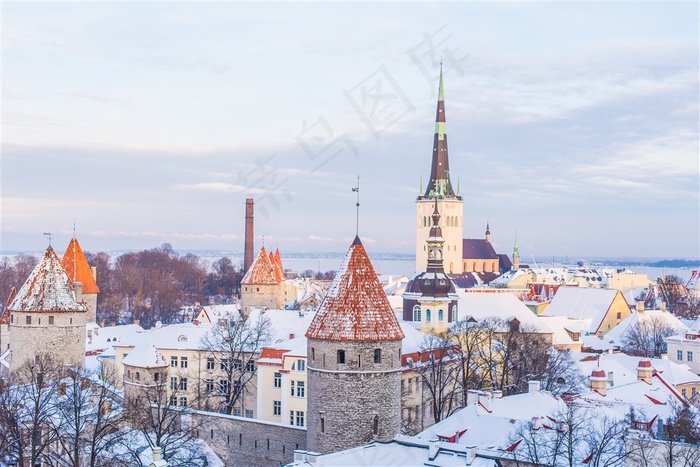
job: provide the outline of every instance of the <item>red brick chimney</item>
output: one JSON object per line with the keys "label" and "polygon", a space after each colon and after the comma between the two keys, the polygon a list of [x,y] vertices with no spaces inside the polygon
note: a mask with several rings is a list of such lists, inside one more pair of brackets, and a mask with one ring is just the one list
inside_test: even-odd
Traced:
{"label": "red brick chimney", "polygon": [[254,200],[251,198],[246,198],[246,204],[244,242],[244,268],[243,275],[247,272],[254,260]]}

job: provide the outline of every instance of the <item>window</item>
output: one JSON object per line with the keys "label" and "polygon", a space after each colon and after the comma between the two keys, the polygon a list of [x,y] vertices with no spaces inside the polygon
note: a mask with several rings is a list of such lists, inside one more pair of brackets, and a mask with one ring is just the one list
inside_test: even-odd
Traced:
{"label": "window", "polygon": [[26,316],[25,319],[26,319],[26,323],[27,325],[31,325],[32,324],[31,320],[31,316]]}
{"label": "window", "polygon": [[160,374],[159,372],[155,372],[154,375],[154,381],[158,382],[160,379]]}
{"label": "window", "polygon": [[274,373],[274,387],[276,388],[280,388],[281,386],[281,374],[279,373]]}
{"label": "window", "polygon": [[381,349],[374,349],[374,363],[376,364],[380,364],[381,362]]}
{"label": "window", "polygon": [[290,425],[294,425],[294,411],[292,410],[290,410]]}
{"label": "window", "polygon": [[344,364],[345,362],[345,351],[343,350],[338,350],[337,353],[337,360],[338,364]]}
{"label": "window", "polygon": [[234,362],[234,369],[239,372],[243,370],[243,364],[241,360],[240,359],[236,359]]}
{"label": "window", "polygon": [[320,417],[320,422],[321,432],[324,433],[325,431],[325,421],[324,417]]}
{"label": "window", "polygon": [[621,312],[617,312],[616,318],[618,319],[616,320],[621,320]]}
{"label": "window", "polygon": [[140,372],[136,372],[135,374],[136,378],[136,380],[140,380]]}
{"label": "window", "polygon": [[227,395],[229,392],[230,387],[229,382],[228,380],[220,380],[219,383],[219,390],[222,395]]}
{"label": "window", "polygon": [[255,370],[255,362],[253,359],[249,359],[246,365],[246,371],[250,372],[254,372]]}
{"label": "window", "polygon": [[413,308],[413,321],[416,322],[420,322],[421,320],[421,309],[419,305],[415,305]]}
{"label": "window", "polygon": [[693,352],[691,351],[687,351],[687,360],[688,362],[692,362],[693,360]]}
{"label": "window", "polygon": [[185,407],[187,406],[187,398],[185,397],[180,397],[180,406]]}
{"label": "window", "polygon": [[298,381],[297,384],[297,389],[296,396],[301,398],[305,397],[305,383],[302,381]]}
{"label": "window", "polygon": [[276,416],[280,416],[281,414],[281,401],[273,401],[273,415]]}
{"label": "window", "polygon": [[175,395],[171,395],[170,400],[170,405],[175,406],[177,405],[177,397]]}
{"label": "window", "polygon": [[176,391],[178,387],[177,380],[177,378],[175,377],[171,377],[170,380],[170,389],[174,391]]}
{"label": "window", "polygon": [[297,360],[297,371],[304,372],[305,370],[305,361],[300,359],[301,360]]}
{"label": "window", "polygon": [[187,378],[181,378],[180,380],[180,384],[179,386],[180,390],[186,391],[187,389]]}
{"label": "window", "polygon": [[214,381],[211,379],[207,379],[205,383],[205,389],[207,393],[212,393],[214,390]]}
{"label": "window", "polygon": [[253,410],[251,409],[246,409],[245,412],[245,417],[248,418],[253,418]]}
{"label": "window", "polygon": [[296,411],[296,426],[304,427],[304,412],[302,411]]}
{"label": "window", "polygon": [[313,346],[311,349],[312,359],[312,361],[315,361],[315,349]]}
{"label": "window", "polygon": [[694,395],[698,392],[697,391],[696,387],[692,387],[691,390],[691,391],[692,396],[696,396]]}
{"label": "window", "polygon": [[295,381],[291,381],[291,387],[290,394],[293,398],[295,395]]}
{"label": "window", "polygon": [[438,321],[442,322],[444,319],[444,312],[441,308],[438,312]]}
{"label": "window", "polygon": [[373,434],[376,436],[378,434],[379,426],[379,419],[378,415],[375,415],[373,422]]}
{"label": "window", "polygon": [[220,369],[224,371],[227,371],[229,367],[229,359],[225,358],[222,358],[220,362]]}
{"label": "window", "polygon": [[55,324],[54,323],[54,316],[49,316],[48,321],[49,319],[48,323],[51,325]]}
{"label": "window", "polygon": [[181,357],[180,360],[180,367],[183,368],[187,368],[188,366],[188,361],[187,357]]}
{"label": "window", "polygon": [[429,309],[427,310],[426,311],[426,322],[430,322],[431,320],[431,310]]}
{"label": "window", "polygon": [[683,359],[683,355],[682,350],[677,350],[677,360],[682,361]]}
{"label": "window", "polygon": [[178,357],[174,356],[171,357],[171,362],[170,366],[173,367],[177,367],[178,365]]}
{"label": "window", "polygon": [[687,388],[683,388],[682,387],[681,392],[683,396],[683,397],[687,398],[686,389]]}
{"label": "window", "polygon": [[215,360],[213,357],[209,357],[207,358],[206,369],[209,370],[214,370],[215,366]]}
{"label": "window", "polygon": [[241,409],[239,408],[234,408],[233,411],[233,415],[236,416],[241,416]]}

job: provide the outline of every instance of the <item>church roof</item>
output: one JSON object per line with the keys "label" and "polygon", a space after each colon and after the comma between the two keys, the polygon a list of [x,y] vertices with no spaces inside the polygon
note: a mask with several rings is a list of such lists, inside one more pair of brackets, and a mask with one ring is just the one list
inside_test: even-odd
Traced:
{"label": "church roof", "polygon": [[484,239],[471,239],[465,238],[463,241],[463,259],[500,259],[490,242]]}
{"label": "church roof", "polygon": [[373,341],[400,340],[404,338],[404,334],[389,303],[360,239],[356,237],[347,253],[334,282],[306,332],[306,338],[347,341]]}
{"label": "church roof", "polygon": [[243,278],[240,284],[276,285],[280,282],[276,279],[275,269],[263,245],[257,257]]}
{"label": "church roof", "polygon": [[99,293],[99,289],[95,281],[88,263],[77,239],[74,236],[71,240],[67,249],[63,256],[62,265],[72,282],[78,282],[82,283],[82,291],[86,294],[92,294]]}
{"label": "church roof", "polygon": [[73,285],[53,248],[49,246],[40,262],[31,273],[8,308],[12,311],[39,312],[83,312],[87,311],[86,305],[76,301]]}

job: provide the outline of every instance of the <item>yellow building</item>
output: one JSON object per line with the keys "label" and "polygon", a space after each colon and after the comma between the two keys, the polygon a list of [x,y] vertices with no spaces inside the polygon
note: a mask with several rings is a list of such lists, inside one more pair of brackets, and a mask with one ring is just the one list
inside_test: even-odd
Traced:
{"label": "yellow building", "polygon": [[559,287],[550,304],[543,312],[542,316],[561,316],[576,320],[584,320],[588,323],[585,331],[591,334],[599,334],[604,335],[622,321],[631,315],[631,310],[620,290],[583,287]]}

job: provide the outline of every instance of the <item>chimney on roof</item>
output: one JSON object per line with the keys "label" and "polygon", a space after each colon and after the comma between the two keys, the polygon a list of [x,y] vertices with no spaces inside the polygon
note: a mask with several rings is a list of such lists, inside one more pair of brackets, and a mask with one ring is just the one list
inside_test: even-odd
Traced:
{"label": "chimney on roof", "polygon": [[664,301],[662,301],[661,304],[661,310],[662,312],[666,312],[667,310],[666,306],[666,302]]}
{"label": "chimney on roof", "polygon": [[491,393],[485,392],[481,392],[478,394],[478,398],[479,404],[481,404],[487,411],[491,412]]}
{"label": "chimney on roof", "polygon": [[247,272],[254,260],[254,201],[251,197],[246,199],[245,218],[244,243],[244,268],[243,275]]}
{"label": "chimney on roof", "polygon": [[479,396],[480,391],[472,389],[467,391],[467,405],[469,405],[474,404],[478,402]]}
{"label": "chimney on roof", "polygon": [[528,381],[528,392],[531,393],[539,392],[540,390],[540,381],[536,380],[532,380]]}
{"label": "chimney on roof", "polygon": [[644,302],[645,301],[640,301],[636,303],[636,308],[638,313],[642,313],[645,311]]}
{"label": "chimney on roof", "polygon": [[640,360],[637,369],[637,377],[638,381],[643,381],[647,383],[647,384],[651,384],[651,381],[653,370],[650,360]]}
{"label": "chimney on roof", "polygon": [[599,367],[596,367],[592,372],[589,378],[590,390],[595,391],[604,396],[606,395],[607,383],[607,377],[605,371]]}

